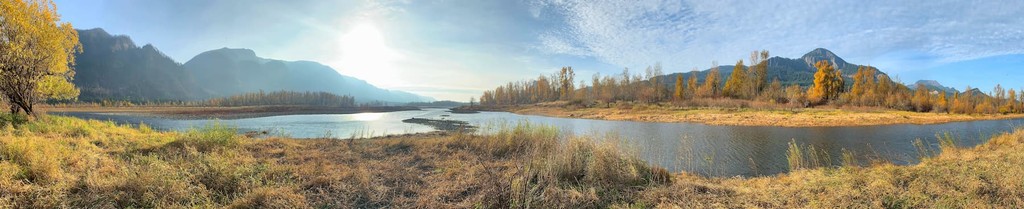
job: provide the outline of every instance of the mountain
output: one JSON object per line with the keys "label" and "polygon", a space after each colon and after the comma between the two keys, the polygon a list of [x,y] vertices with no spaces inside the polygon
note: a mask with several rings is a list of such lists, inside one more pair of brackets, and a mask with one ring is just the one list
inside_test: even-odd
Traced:
{"label": "mountain", "polygon": [[268,59],[256,56],[254,51],[247,49],[237,49],[224,48],[201,53],[182,65],[187,71],[196,77],[197,84],[209,94],[216,97],[234,95],[247,92],[287,90],[294,91],[323,91],[337,94],[354,96],[358,102],[380,101],[399,102],[409,102],[432,101],[432,99],[405,92],[388,90],[379,88],[359,79],[339,74],[335,69],[315,62],[307,61],[287,61]]}
{"label": "mountain", "polygon": [[80,40],[83,50],[76,55],[75,75],[72,82],[81,89],[79,100],[92,102],[106,99],[113,100],[187,100],[201,98],[205,96],[194,84],[192,77],[176,62],[159,51],[151,45],[139,47],[127,36],[112,36],[101,28],[86,30],[78,30]]}
{"label": "mountain", "polygon": [[[788,85],[797,84],[803,86],[809,86],[813,84],[814,73],[818,70],[813,66],[817,61],[825,60],[835,64],[842,72],[848,85],[852,85],[852,76],[861,65],[853,64],[847,62],[837,55],[827,49],[819,48],[807,53],[798,59],[785,58],[781,57],[772,57],[767,60],[768,64],[768,76],[769,80],[777,78],[784,85]],[[677,75],[681,74],[686,78],[692,75],[698,76],[698,81],[702,83],[710,69],[701,71],[681,73],[675,73],[667,75],[664,79],[669,86],[673,86]],[[723,81],[729,77],[733,71],[734,65],[724,65],[719,67],[720,73]],[[884,72],[878,71],[879,74],[885,74]]]}
{"label": "mountain", "polygon": [[909,85],[908,87],[912,89],[916,89],[917,85],[920,84],[924,86],[929,89],[937,91],[946,92],[944,93],[951,94],[959,91],[954,88],[947,87],[934,80],[920,80],[916,82],[915,81],[914,85]]}
{"label": "mountain", "polygon": [[76,73],[72,82],[82,90],[78,100],[92,102],[104,100],[159,101],[198,100],[259,91],[323,91],[337,94],[354,96],[358,102],[382,101],[389,102],[428,102],[434,99],[405,92],[382,89],[374,86],[362,80],[342,75],[330,67],[315,62],[305,61],[283,61],[258,57],[251,49],[219,49],[201,53],[184,64],[180,64],[162,53],[151,45],[139,47],[127,36],[121,35],[113,36],[100,28],[87,30],[77,30],[84,50],[76,55]]}

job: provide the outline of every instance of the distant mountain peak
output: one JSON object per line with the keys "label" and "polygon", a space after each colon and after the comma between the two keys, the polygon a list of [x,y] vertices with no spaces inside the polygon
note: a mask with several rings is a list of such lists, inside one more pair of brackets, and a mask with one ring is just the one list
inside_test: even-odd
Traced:
{"label": "distant mountain peak", "polygon": [[108,46],[107,48],[111,51],[119,51],[131,49],[138,47],[131,38],[125,35],[112,35],[108,33],[108,32],[101,28],[92,28],[94,29],[82,30],[78,30],[80,42],[93,42],[100,41],[106,43],[102,45]]}
{"label": "distant mountain peak", "polygon": [[916,84],[928,85],[935,86],[942,86],[938,81],[934,80],[920,80],[915,83]]}
{"label": "distant mountain peak", "polygon": [[915,81],[914,85],[909,85],[908,87],[912,89],[916,89],[917,85],[922,85],[929,89],[934,90],[940,91],[948,93],[953,93],[958,92],[955,88],[951,88],[943,85],[937,81],[933,80],[920,80],[916,82]]}
{"label": "distant mountain peak", "polygon": [[226,47],[222,48],[204,52],[197,56],[197,57],[205,55],[218,54],[225,56],[230,59],[238,61],[247,60],[260,60],[261,58],[257,56],[254,50],[245,48],[229,48]]}
{"label": "distant mountain peak", "polygon": [[838,66],[839,69],[847,69],[847,65],[851,65],[831,51],[823,48],[817,48],[805,54],[801,58],[807,65],[813,68],[815,63],[823,60],[827,61],[832,64]]}
{"label": "distant mountain peak", "polygon": [[93,28],[91,29],[79,30],[80,33],[84,32],[86,33],[101,34],[104,36],[113,36],[104,30],[105,29],[99,28]]}
{"label": "distant mountain peak", "polygon": [[804,55],[806,56],[814,54],[818,54],[835,56],[835,54],[831,51],[827,49],[823,48],[817,48],[811,51]]}

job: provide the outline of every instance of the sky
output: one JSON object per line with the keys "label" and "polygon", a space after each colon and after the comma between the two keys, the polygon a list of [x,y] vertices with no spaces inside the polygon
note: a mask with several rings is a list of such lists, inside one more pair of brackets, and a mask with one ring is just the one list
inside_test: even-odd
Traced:
{"label": "sky", "polygon": [[554,0],[356,0],[336,1],[314,0],[186,0],[164,1],[108,0],[55,0],[62,19],[81,29],[102,28],[110,33],[128,35],[139,45],[149,43],[182,64],[201,52],[225,47],[253,49],[260,57],[284,60],[306,60],[319,62],[334,68],[342,74],[362,79],[382,88],[406,91],[443,100],[465,101],[502,83],[527,79],[554,72],[563,66],[573,66],[578,78],[589,78],[593,73],[610,74],[619,73],[625,68],[640,70],[659,62],[668,73],[710,68],[711,62],[728,63],[745,58],[754,50],[769,50],[773,56],[796,58],[816,48],[827,48],[850,63],[876,66],[907,84],[921,79],[936,80],[947,86],[962,89],[968,85],[988,91],[998,84],[1006,88],[1024,88],[1024,14],[1024,1],[1011,0],[845,1],[832,0],[752,1],[723,0],[715,1],[625,0],[618,1]]}

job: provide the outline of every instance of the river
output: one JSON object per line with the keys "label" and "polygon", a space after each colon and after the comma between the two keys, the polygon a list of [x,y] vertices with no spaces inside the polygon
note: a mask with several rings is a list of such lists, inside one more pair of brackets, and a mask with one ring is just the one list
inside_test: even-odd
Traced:
{"label": "river", "polygon": [[960,122],[926,125],[889,125],[846,127],[817,127],[799,128],[777,127],[723,126],[690,123],[661,123],[558,118],[541,116],[521,115],[503,112],[485,112],[474,114],[451,114],[442,109],[427,109],[419,111],[406,111],[383,113],[292,115],[228,120],[193,120],[171,119],[120,113],[55,113],[87,119],[108,120],[123,124],[135,124],[144,123],[159,130],[185,130],[216,122],[236,127],[242,132],[269,130],[273,135],[306,138],[328,137],[335,138],[363,137],[396,134],[428,132],[434,130],[428,126],[404,123],[400,120],[414,117],[421,118],[448,119],[466,121],[478,126],[491,127],[495,124],[527,121],[531,123],[550,125],[560,128],[564,135],[590,135],[613,139],[645,160],[673,171],[683,171],[708,176],[758,176],[779,174],[788,171],[788,163],[786,155],[790,142],[803,146],[812,146],[828,155],[821,160],[839,163],[844,150],[853,153],[861,164],[879,160],[905,165],[919,162],[919,148],[912,143],[917,139],[921,139],[929,149],[938,149],[936,134],[949,133],[954,136],[957,146],[970,147],[984,142],[994,135],[1010,131],[1016,126],[1024,124],[1024,119],[1018,119]]}

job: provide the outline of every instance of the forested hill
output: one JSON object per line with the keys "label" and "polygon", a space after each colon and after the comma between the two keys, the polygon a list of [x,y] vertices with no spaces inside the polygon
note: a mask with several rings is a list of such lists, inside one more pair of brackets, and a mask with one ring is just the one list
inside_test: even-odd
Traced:
{"label": "forested hill", "polygon": [[324,92],[354,96],[359,102],[367,102],[376,100],[383,101],[406,102],[432,101],[432,99],[405,92],[382,89],[356,78],[342,75],[332,68],[315,62],[305,61],[287,61],[268,59],[256,56],[254,51],[247,49],[235,49],[224,48],[201,53],[190,60],[183,65],[186,70],[195,76],[199,86],[207,90],[210,95],[219,96],[227,96],[270,89],[278,90]]}
{"label": "forested hill", "polygon": [[[778,78],[780,82],[784,85],[798,84],[805,87],[813,84],[814,74],[817,70],[814,66],[814,63],[823,60],[833,63],[843,72],[845,79],[850,80],[850,76],[854,74],[861,65],[849,63],[829,50],[821,48],[817,48],[807,53],[800,58],[796,59],[777,57],[772,57],[768,59],[768,78],[773,79]],[[681,73],[675,73],[667,75],[664,80],[670,85],[674,85],[675,77],[680,74],[687,78],[694,73],[698,76],[698,80],[702,83],[710,69],[700,71]],[[718,67],[721,74],[720,78],[728,78],[736,65],[723,65]],[[879,75],[886,73],[879,71]],[[749,66],[751,63],[744,63]],[[847,84],[852,84],[852,82],[847,82]]]}
{"label": "forested hill", "polygon": [[112,36],[102,29],[78,30],[79,36],[83,51],[76,55],[76,71],[73,82],[81,91],[79,99],[83,101],[114,100],[127,100],[131,101],[150,100],[188,100],[199,99],[207,97],[196,85],[192,77],[178,63],[166,56],[150,45],[146,45],[140,48],[127,36]]}
{"label": "forested hill", "polygon": [[405,92],[382,89],[374,86],[362,80],[340,74],[333,69],[315,62],[303,61],[283,61],[257,57],[251,49],[218,49],[202,53],[183,65],[166,56],[151,45],[139,47],[127,36],[110,34],[100,28],[87,30],[78,30],[83,49],[76,57],[74,84],[82,90],[78,100],[90,102],[105,100],[151,101],[186,100],[201,100],[259,91],[299,91],[328,92],[333,94],[354,96],[358,102],[382,101],[391,102],[429,102],[433,99]]}

